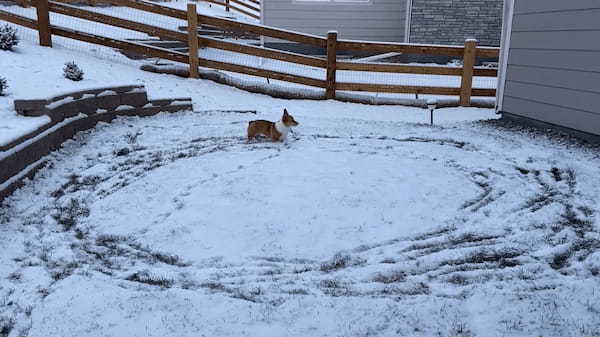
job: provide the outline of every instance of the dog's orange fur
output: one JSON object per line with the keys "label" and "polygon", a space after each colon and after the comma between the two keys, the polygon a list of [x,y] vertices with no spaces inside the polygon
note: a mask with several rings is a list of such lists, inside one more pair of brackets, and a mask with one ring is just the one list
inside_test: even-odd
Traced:
{"label": "dog's orange fur", "polygon": [[[283,139],[281,139],[282,133],[277,130],[275,122],[264,120],[255,120],[249,122],[248,129],[248,141],[253,139],[259,134],[269,137],[272,141],[279,141]],[[288,113],[287,109],[284,109],[283,115],[281,121],[288,128],[299,125],[299,123],[294,120],[293,116]]]}

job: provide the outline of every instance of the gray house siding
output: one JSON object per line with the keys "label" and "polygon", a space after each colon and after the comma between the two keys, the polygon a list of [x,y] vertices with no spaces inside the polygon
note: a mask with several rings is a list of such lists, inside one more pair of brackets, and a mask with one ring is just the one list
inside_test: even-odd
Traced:
{"label": "gray house siding", "polygon": [[600,1],[588,0],[515,0],[512,27],[505,76],[504,90],[500,110],[506,113],[593,134],[600,136],[600,46],[597,42],[600,35]]}
{"label": "gray house siding", "polygon": [[372,0],[368,3],[318,2],[287,0],[265,0],[261,2],[263,7],[262,18],[263,24],[270,26],[323,36],[330,30],[337,30],[339,39],[350,39],[397,42],[403,42],[405,37],[406,6],[406,0]]}
{"label": "gray house siding", "polygon": [[479,45],[492,46],[499,46],[502,27],[503,0],[412,0],[411,11],[411,25],[409,37],[409,41],[413,43],[448,44],[454,45],[463,44],[466,38],[475,38],[479,41]]}

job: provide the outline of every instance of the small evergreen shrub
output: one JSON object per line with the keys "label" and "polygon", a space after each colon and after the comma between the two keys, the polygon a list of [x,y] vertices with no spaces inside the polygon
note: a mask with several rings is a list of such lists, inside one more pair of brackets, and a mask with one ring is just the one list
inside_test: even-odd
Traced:
{"label": "small evergreen shrub", "polygon": [[16,29],[12,27],[7,24],[0,26],[0,50],[12,50],[12,48],[18,44],[19,40]]}
{"label": "small evergreen shrub", "polygon": [[70,80],[77,81],[79,81],[83,79],[84,72],[74,63],[76,62],[66,62],[63,70],[64,72],[64,77]]}
{"label": "small evergreen shrub", "polygon": [[0,96],[2,96],[4,95],[4,91],[8,88],[7,80],[5,78],[1,77],[0,78]]}

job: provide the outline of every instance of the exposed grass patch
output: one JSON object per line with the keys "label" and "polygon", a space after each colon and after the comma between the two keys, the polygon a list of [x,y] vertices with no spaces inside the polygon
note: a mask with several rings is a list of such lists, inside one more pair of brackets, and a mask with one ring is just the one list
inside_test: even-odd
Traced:
{"label": "exposed grass patch", "polygon": [[14,282],[17,282],[21,280],[23,275],[20,272],[16,271],[8,275],[7,278],[8,279]]}
{"label": "exposed grass patch", "polygon": [[129,132],[124,135],[124,137],[127,143],[132,144],[138,143],[137,142],[137,140],[140,135],[142,135],[142,132],[139,132],[139,131],[135,133]]}
{"label": "exposed grass patch", "polygon": [[80,265],[76,262],[70,262],[70,263],[63,267],[58,268],[58,269],[51,272],[51,275],[54,280],[57,281],[64,279],[72,275],[75,270]]}
{"label": "exposed grass patch", "polygon": [[402,271],[390,271],[392,272],[382,273],[378,273],[374,276],[372,280],[375,282],[387,284],[391,283],[402,282],[406,279],[406,274]]}
{"label": "exposed grass patch", "polygon": [[0,317],[0,337],[8,337],[13,329],[14,329],[16,322],[14,318],[12,317],[7,317],[4,316]]}
{"label": "exposed grass patch", "polygon": [[306,289],[298,288],[293,288],[295,289],[288,290],[287,293],[291,295],[308,295],[309,293]]}
{"label": "exposed grass patch", "polygon": [[458,273],[455,273],[448,277],[447,281],[453,284],[458,285],[463,285],[463,286],[468,284],[468,278],[463,275]]}
{"label": "exposed grass patch", "polygon": [[126,276],[126,280],[136,282],[142,283],[155,286],[159,286],[163,288],[170,288],[174,283],[174,281],[168,278],[161,276],[151,274],[147,271],[140,271],[132,274],[127,277]]}
{"label": "exposed grass patch", "polygon": [[206,288],[215,291],[225,291],[227,290],[226,286],[222,283],[213,281],[209,281],[200,284],[200,287]]}
{"label": "exposed grass patch", "polygon": [[128,240],[128,237],[119,235],[111,234],[101,234],[96,237],[96,244],[101,246],[108,247],[115,247],[116,245],[117,244]]}
{"label": "exposed grass patch", "polygon": [[42,298],[43,298],[47,297],[50,293],[49,289],[47,288],[39,288],[37,292],[39,293]]}
{"label": "exposed grass patch", "polygon": [[489,262],[501,263],[503,261],[510,260],[521,255],[522,253],[521,251],[509,247],[505,247],[497,250],[481,249],[470,253],[463,257],[446,261],[442,264],[454,265],[469,264],[479,264]]}
{"label": "exposed grass patch", "polygon": [[322,281],[318,284],[324,294],[335,297],[346,296],[352,296],[357,294],[351,290],[348,284],[340,280],[336,279],[327,279]]}
{"label": "exposed grass patch", "polygon": [[260,301],[258,297],[264,294],[263,290],[259,287],[255,288],[248,291],[244,291],[241,289],[236,289],[231,296],[231,297],[255,303],[259,303]]}
{"label": "exposed grass patch", "polygon": [[122,148],[113,150],[113,155],[116,157],[125,156],[132,152],[132,150],[128,147],[124,147]]}
{"label": "exposed grass patch", "polygon": [[151,261],[164,263],[170,265],[182,267],[189,266],[190,264],[185,262],[177,255],[162,252],[158,251],[154,251],[150,248],[142,245],[136,242],[129,242],[128,245],[133,248],[139,251],[138,254],[140,257],[144,257],[144,255],[150,259]]}
{"label": "exposed grass patch", "polygon": [[151,256],[158,261],[167,264],[177,266],[188,266],[189,264],[182,261],[182,259],[177,255],[159,252],[155,251],[151,253]]}
{"label": "exposed grass patch", "polygon": [[331,260],[324,262],[320,265],[320,270],[323,272],[330,272],[344,268],[348,266],[351,260],[351,259],[350,255],[342,253],[336,253]]}
{"label": "exposed grass patch", "polygon": [[421,241],[430,239],[436,237],[441,236],[455,230],[457,228],[448,226],[449,227],[443,227],[439,229],[432,231],[427,232],[416,236],[414,238],[415,241]]}
{"label": "exposed grass patch", "polygon": [[71,198],[65,206],[58,207],[55,214],[53,214],[53,218],[60,224],[63,226],[64,231],[68,231],[75,227],[80,217],[85,217],[89,216],[90,212],[89,208],[82,202],[77,199]]}
{"label": "exposed grass patch", "polygon": [[313,269],[312,267],[308,266],[295,266],[293,272],[293,273],[298,274],[312,271]]}

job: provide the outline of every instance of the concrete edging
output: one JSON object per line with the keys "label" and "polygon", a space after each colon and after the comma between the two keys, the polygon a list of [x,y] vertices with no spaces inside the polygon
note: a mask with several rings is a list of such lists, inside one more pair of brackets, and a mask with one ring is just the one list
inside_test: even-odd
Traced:
{"label": "concrete edging", "polygon": [[161,112],[173,112],[193,109],[191,98],[148,100],[147,93],[144,87],[139,85],[126,86],[92,89],[62,95],[46,99],[24,100],[14,100],[15,110],[20,114],[26,116],[39,116],[46,115],[50,117],[51,122],[5,145],[0,147],[0,203],[22,185],[25,178],[32,177],[36,171],[45,165],[44,157],[61,147],[63,143],[79,132],[93,128],[99,122],[110,122],[119,116],[151,116]]}

